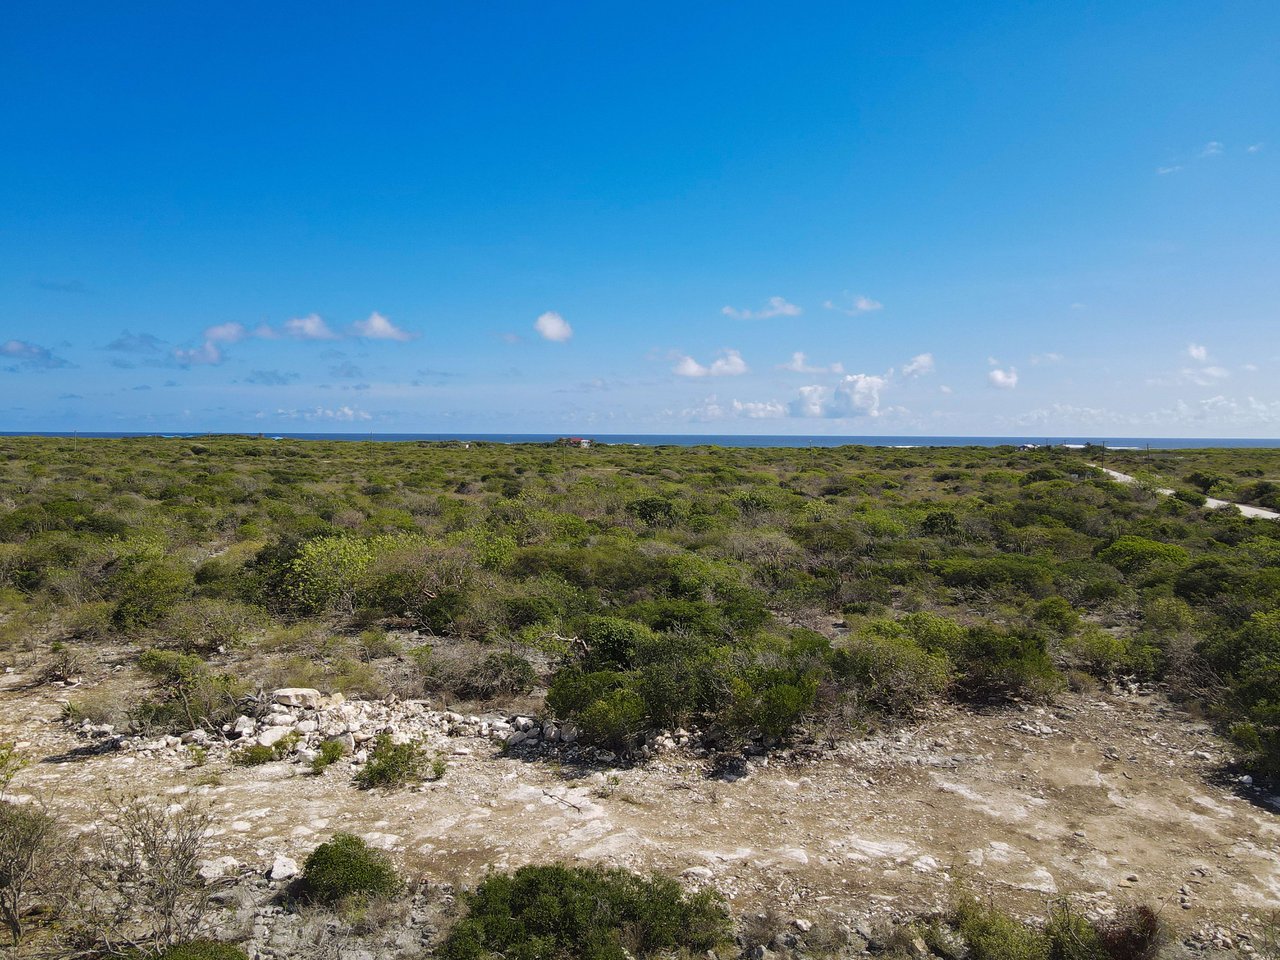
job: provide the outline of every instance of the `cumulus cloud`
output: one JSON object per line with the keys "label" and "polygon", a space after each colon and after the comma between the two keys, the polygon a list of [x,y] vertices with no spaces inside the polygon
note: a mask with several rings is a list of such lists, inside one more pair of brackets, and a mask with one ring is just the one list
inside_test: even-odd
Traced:
{"label": "cumulus cloud", "polygon": [[1203,345],[1193,343],[1188,345],[1187,350],[1187,355],[1192,359],[1198,362],[1205,362],[1208,358],[1207,348]]}
{"label": "cumulus cloud", "polygon": [[330,340],[337,339],[337,335],[318,314],[312,313],[305,316],[291,319],[284,324],[284,332],[291,337],[304,340]]}
{"label": "cumulus cloud", "polygon": [[735,414],[752,419],[769,419],[782,417],[786,415],[786,408],[782,403],[775,401],[769,401],[757,402],[753,401],[741,402],[735,399],[732,404],[732,408]]}
{"label": "cumulus cloud", "polygon": [[787,363],[778,365],[778,369],[804,374],[833,373],[839,374],[844,372],[843,366],[839,361],[826,366],[816,365],[810,365],[805,354],[798,351],[793,353],[791,359]]}
{"label": "cumulus cloud", "polygon": [[1011,366],[1007,370],[999,368],[993,369],[988,373],[988,381],[992,387],[1000,389],[1015,389],[1019,380],[1016,368]]}
{"label": "cumulus cloud", "polygon": [[740,309],[727,305],[722,308],[721,313],[726,316],[739,320],[762,319],[768,319],[781,316],[790,317],[800,316],[803,311],[801,307],[791,303],[781,296],[774,296],[769,298],[765,306],[758,310]]}
{"label": "cumulus cloud", "polygon": [[716,421],[741,418],[752,419],[773,419],[787,416],[787,407],[778,401],[740,401],[735,399],[726,404],[720,401],[716,395],[711,395],[696,406],[683,409],[678,413],[681,419],[693,421]]}
{"label": "cumulus cloud", "polygon": [[17,372],[21,370],[48,370],[68,367],[72,365],[66,360],[56,355],[48,348],[26,341],[12,339],[0,344],[0,358],[15,361],[4,368],[7,372]]}
{"label": "cumulus cloud", "polygon": [[748,373],[749,368],[737,350],[733,349],[722,350],[719,356],[708,365],[703,365],[690,356],[677,354],[675,367],[671,368],[676,375],[687,377],[732,376]]}
{"label": "cumulus cloud", "polygon": [[121,334],[107,344],[104,348],[109,351],[140,354],[156,354],[165,346],[165,341],[153,335],[145,333],[135,334],[125,329]]}
{"label": "cumulus cloud", "polygon": [[799,388],[798,397],[789,404],[788,409],[791,416],[805,418],[832,418],[839,419],[881,416],[880,406],[881,394],[888,385],[888,377],[864,374],[849,374],[833,387],[815,384]]}
{"label": "cumulus cloud", "polygon": [[830,300],[825,301],[823,305],[825,309],[835,311],[850,316],[881,310],[884,305],[880,302],[861,294],[855,296],[846,291],[843,295],[843,303]]}
{"label": "cumulus cloud", "polygon": [[554,342],[566,342],[574,335],[571,325],[556,311],[548,311],[541,314],[536,320],[533,326],[536,332],[544,339]]}
{"label": "cumulus cloud", "polygon": [[905,364],[902,369],[903,374],[908,377],[917,377],[933,373],[935,369],[935,361],[932,353],[923,353],[913,357],[911,361]]}
{"label": "cumulus cloud", "polygon": [[373,419],[371,414],[361,409],[346,405],[335,408],[327,408],[319,406],[307,410],[289,409],[278,409],[275,415],[287,419],[299,419],[309,421],[324,421],[345,422],[368,421]]}
{"label": "cumulus cloud", "polygon": [[404,342],[414,339],[414,335],[400,328],[382,314],[374,310],[366,320],[355,322],[352,328],[356,336],[368,339]]}
{"label": "cumulus cloud", "polygon": [[1184,168],[1180,165],[1169,165],[1167,166],[1157,166],[1156,171],[1157,175],[1164,176],[1174,174],[1181,171]]}
{"label": "cumulus cloud", "polygon": [[216,365],[223,361],[224,355],[217,341],[206,339],[202,344],[194,348],[175,348],[172,353],[172,358],[179,366]]}
{"label": "cumulus cloud", "polygon": [[1224,151],[1224,147],[1223,143],[1216,141],[1210,141],[1204,145],[1200,153],[1200,157],[1216,157],[1222,155]]}
{"label": "cumulus cloud", "polygon": [[1260,143],[1256,143],[1248,146],[1246,149],[1249,154],[1256,154],[1262,152],[1264,144]]}

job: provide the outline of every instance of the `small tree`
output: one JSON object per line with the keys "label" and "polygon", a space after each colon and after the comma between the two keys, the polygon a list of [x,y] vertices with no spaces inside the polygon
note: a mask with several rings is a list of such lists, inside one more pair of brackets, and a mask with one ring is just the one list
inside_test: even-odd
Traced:
{"label": "small tree", "polygon": [[197,871],[207,852],[207,833],[212,821],[206,809],[193,803],[171,811],[162,804],[129,795],[109,797],[102,815],[92,856],[86,861],[86,881],[96,895],[84,898],[85,921],[109,947],[144,943],[157,952],[200,935],[208,907],[206,887]]}
{"label": "small tree", "polygon": [[21,942],[24,932],[23,919],[38,900],[56,896],[67,873],[61,862],[68,844],[55,818],[40,806],[32,804],[19,805],[0,799],[0,917],[8,928],[15,950]]}

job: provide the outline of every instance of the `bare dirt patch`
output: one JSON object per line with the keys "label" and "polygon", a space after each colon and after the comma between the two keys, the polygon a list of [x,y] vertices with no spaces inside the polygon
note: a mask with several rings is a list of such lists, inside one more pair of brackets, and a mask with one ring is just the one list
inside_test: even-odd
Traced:
{"label": "bare dirt patch", "polygon": [[1163,906],[1163,916],[1184,932],[1210,925],[1245,931],[1280,906],[1280,822],[1275,799],[1219,775],[1227,755],[1211,731],[1154,696],[1068,695],[1055,707],[981,713],[945,708],[917,727],[848,743],[814,760],[753,760],[742,777],[715,778],[704,760],[674,751],[633,769],[588,770],[559,763],[553,751],[504,755],[490,739],[440,736],[431,743],[450,763],[443,780],[396,792],[356,790],[346,761],[315,777],[300,763],[278,762],[252,768],[232,767],[221,754],[198,767],[180,750],[97,752],[58,719],[67,692],[11,675],[0,681],[0,739],[17,741],[34,761],[15,780],[12,793],[43,796],[69,822],[89,823],[105,790],[133,790],[156,796],[201,796],[217,814],[216,852],[266,870],[279,853],[299,859],[336,830],[350,831],[395,852],[431,883],[473,883],[485,870],[553,860],[597,862],[664,871],[722,888],[738,912],[776,908],[798,917],[856,917],[942,908],[959,884],[994,894],[1017,911],[1041,913],[1047,900],[1068,894],[1103,907],[1137,899]]}

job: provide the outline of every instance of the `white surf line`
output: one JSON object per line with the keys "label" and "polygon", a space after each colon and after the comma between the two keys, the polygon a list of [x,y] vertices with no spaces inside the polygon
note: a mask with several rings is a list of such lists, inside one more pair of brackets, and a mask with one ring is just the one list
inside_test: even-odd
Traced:
{"label": "white surf line", "polygon": [[[1234,507],[1247,517],[1280,520],[1280,512],[1254,506],[1229,502],[1213,498],[1206,498],[1205,506],[1212,509],[1216,509],[1224,507]],[[1126,484],[1133,484],[1139,482],[1135,477],[1091,463],[1090,466],[1096,467],[1117,481]],[[1173,495],[1176,491],[1166,488],[1157,488],[1155,492],[1165,496]]]}

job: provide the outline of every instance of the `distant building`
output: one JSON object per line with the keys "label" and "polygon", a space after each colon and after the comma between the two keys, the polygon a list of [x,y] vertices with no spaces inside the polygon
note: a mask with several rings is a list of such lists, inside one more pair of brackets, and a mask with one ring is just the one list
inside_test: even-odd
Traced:
{"label": "distant building", "polygon": [[585,449],[591,446],[591,440],[578,437],[569,437],[565,438],[560,438],[557,442],[557,444]]}

